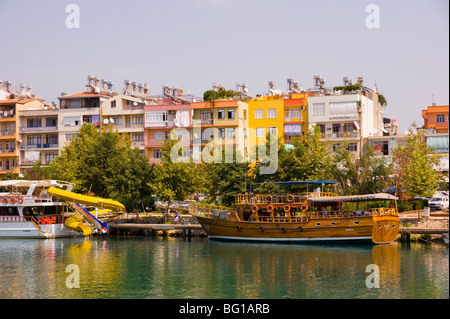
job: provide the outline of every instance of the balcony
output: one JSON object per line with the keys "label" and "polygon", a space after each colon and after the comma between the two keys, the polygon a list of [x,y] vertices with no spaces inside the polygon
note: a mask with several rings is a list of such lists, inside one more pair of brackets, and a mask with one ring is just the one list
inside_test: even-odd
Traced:
{"label": "balcony", "polygon": [[355,138],[359,138],[359,136],[358,132],[338,132],[328,133],[326,134],[322,132],[321,135],[322,138],[336,139]]}
{"label": "balcony", "polygon": [[58,148],[58,143],[40,143],[36,144],[28,144],[24,145],[24,144],[21,145],[21,149],[38,149],[45,148],[43,149],[54,148]]}
{"label": "balcony", "polygon": [[30,132],[41,132],[56,131],[58,130],[58,126],[42,126],[38,127],[20,127],[20,132],[25,132],[23,133]]}

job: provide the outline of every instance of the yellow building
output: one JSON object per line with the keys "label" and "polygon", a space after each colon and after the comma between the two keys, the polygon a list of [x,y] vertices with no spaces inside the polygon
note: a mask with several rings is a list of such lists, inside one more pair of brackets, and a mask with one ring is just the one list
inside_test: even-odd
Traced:
{"label": "yellow building", "polygon": [[249,148],[254,149],[255,145],[264,143],[268,132],[275,135],[289,147],[294,136],[302,137],[307,132],[307,98],[308,94],[304,93],[295,93],[287,96],[279,95],[269,95],[250,100],[248,105],[249,111],[249,128],[248,132],[249,140]]}
{"label": "yellow building", "polygon": [[226,147],[230,146],[233,149],[239,152],[245,161],[248,155],[248,141],[247,137],[248,119],[248,104],[244,101],[236,100],[222,100],[211,102],[191,102],[192,114],[192,156],[195,162],[203,161],[201,153],[204,147],[213,139],[215,143],[220,144]]}

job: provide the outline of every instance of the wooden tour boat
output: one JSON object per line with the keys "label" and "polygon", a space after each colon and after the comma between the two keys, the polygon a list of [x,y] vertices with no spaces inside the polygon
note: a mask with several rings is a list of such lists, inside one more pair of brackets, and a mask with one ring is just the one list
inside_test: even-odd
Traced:
{"label": "wooden tour boat", "polygon": [[400,224],[397,207],[397,197],[385,193],[350,196],[338,196],[332,193],[315,192],[280,194],[240,194],[235,196],[235,208],[224,207],[206,204],[190,204],[190,213],[194,215],[211,239],[251,241],[300,242],[366,242],[378,244],[392,243],[397,237]]}

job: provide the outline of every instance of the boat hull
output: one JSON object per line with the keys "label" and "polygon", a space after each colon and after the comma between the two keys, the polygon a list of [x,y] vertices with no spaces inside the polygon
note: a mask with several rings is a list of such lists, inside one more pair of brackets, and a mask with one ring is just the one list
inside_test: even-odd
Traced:
{"label": "boat hull", "polygon": [[37,225],[30,221],[24,221],[20,222],[0,222],[0,238],[38,238],[40,239],[60,237],[75,237],[82,236],[83,234],[72,230],[68,228],[63,224]]}
{"label": "boat hull", "polygon": [[[306,222],[290,222],[286,223],[268,222],[261,223],[225,220],[197,216],[197,219],[204,229],[210,239],[219,240],[278,242],[361,242],[380,244],[393,242],[398,234],[399,222],[398,218],[392,217],[387,218],[381,217],[377,220],[373,216],[367,217],[317,219],[312,219]],[[373,230],[375,225],[378,231]],[[381,223],[382,227],[378,228]]]}

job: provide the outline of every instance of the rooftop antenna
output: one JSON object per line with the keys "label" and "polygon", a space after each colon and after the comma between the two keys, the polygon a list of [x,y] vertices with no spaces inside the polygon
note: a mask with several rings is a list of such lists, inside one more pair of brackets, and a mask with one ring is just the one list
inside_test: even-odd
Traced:
{"label": "rooftop antenna", "polygon": [[432,106],[436,106],[435,98],[435,94],[433,93],[431,93],[432,99]]}

